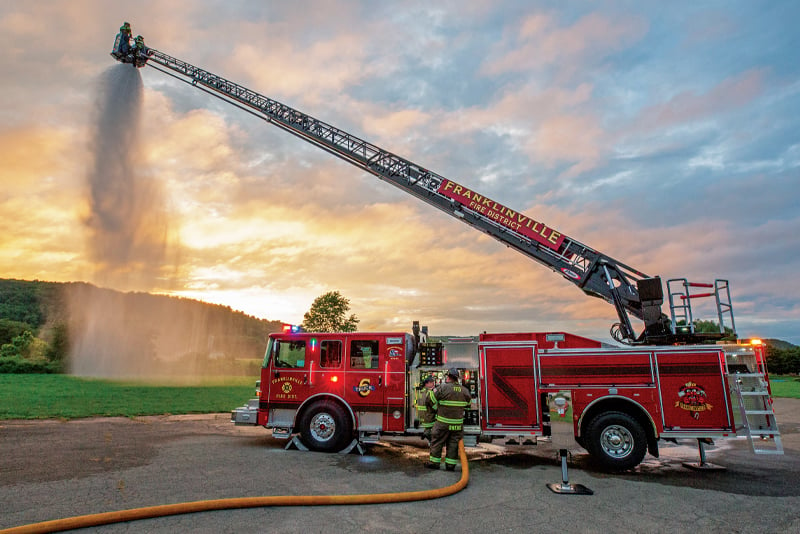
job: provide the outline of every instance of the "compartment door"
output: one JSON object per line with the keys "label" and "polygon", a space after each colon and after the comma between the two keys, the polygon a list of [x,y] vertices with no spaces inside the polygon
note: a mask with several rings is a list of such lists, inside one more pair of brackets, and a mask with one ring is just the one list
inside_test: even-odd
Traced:
{"label": "compartment door", "polygon": [[527,430],[541,428],[541,413],[536,386],[535,356],[536,344],[480,344],[480,353],[482,373],[481,393],[482,411],[482,425],[485,430]]}
{"label": "compartment door", "polygon": [[722,370],[721,353],[714,351],[684,351],[672,353],[658,351],[656,355],[657,368],[659,379],[659,388],[663,409],[663,426],[665,432],[675,432],[705,430],[721,430],[731,428],[730,405]]}

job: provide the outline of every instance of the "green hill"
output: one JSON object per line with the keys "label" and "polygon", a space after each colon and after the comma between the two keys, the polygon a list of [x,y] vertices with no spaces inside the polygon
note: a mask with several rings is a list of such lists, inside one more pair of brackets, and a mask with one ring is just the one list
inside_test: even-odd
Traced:
{"label": "green hill", "polygon": [[797,345],[792,344],[792,343],[777,339],[764,339],[763,342],[768,345],[777,349],[783,350],[797,348]]}
{"label": "green hill", "polygon": [[[64,369],[81,375],[115,377],[159,376],[189,376],[252,373],[253,361],[262,358],[268,333],[280,330],[282,322],[258,319],[227,307],[188,299],[143,293],[124,293],[83,283],[63,283],[0,279],[0,344],[5,352],[0,352],[5,358],[11,355],[16,344],[20,358],[29,362],[62,362]],[[27,345],[21,334],[26,330],[34,335]]]}

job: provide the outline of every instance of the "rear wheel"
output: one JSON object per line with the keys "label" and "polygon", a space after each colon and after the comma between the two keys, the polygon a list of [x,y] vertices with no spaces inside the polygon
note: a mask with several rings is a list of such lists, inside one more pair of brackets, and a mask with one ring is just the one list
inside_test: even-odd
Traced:
{"label": "rear wheel", "polygon": [[301,439],[310,450],[325,452],[338,451],[344,448],[352,437],[352,423],[346,412],[339,404],[329,401],[322,401],[314,404],[305,411],[300,422]]}
{"label": "rear wheel", "polygon": [[586,439],[589,451],[597,462],[604,468],[611,471],[619,471],[633,468],[642,462],[647,450],[646,434],[640,423],[633,417],[625,413],[619,412],[609,412],[600,415],[591,421],[588,427]]}

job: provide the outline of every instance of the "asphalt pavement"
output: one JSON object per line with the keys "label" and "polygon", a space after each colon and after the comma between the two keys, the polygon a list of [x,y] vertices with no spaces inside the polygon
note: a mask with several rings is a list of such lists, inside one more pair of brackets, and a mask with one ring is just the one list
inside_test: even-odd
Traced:
{"label": "asphalt pavement", "polygon": [[[800,531],[800,400],[776,399],[775,408],[785,448],[784,456],[753,456],[746,439],[721,441],[707,449],[707,461],[725,467],[724,471],[698,472],[687,469],[681,463],[699,460],[696,443],[662,444],[660,459],[647,456],[645,462],[633,471],[611,475],[595,469],[586,453],[576,445],[570,446],[569,481],[589,487],[594,495],[560,495],[548,490],[547,483],[561,483],[561,466],[553,443],[542,443],[532,448],[494,443],[467,449],[470,460],[470,481],[466,489],[448,498],[409,503],[344,506],[296,506],[214,511],[95,527],[89,531],[102,533],[231,532],[423,532],[442,529],[455,532],[740,532],[779,533]],[[317,495],[404,492],[443,487],[456,482],[461,474],[422,468],[428,452],[419,438],[392,438],[368,447],[366,454],[330,454],[285,450],[285,441],[273,439],[265,428],[233,427],[228,414],[96,419],[73,421],[0,421],[0,529],[66,517],[179,502],[267,495]]]}

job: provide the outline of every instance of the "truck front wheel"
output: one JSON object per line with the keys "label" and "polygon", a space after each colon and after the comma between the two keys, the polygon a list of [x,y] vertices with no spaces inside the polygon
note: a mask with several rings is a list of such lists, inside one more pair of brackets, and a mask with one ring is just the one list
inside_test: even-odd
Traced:
{"label": "truck front wheel", "polygon": [[327,452],[338,451],[344,448],[352,436],[352,422],[340,405],[329,400],[315,403],[304,412],[300,422],[301,439],[306,446],[315,451]]}
{"label": "truck front wheel", "polygon": [[612,471],[621,471],[635,467],[643,460],[647,449],[646,434],[640,423],[633,417],[625,413],[619,412],[607,412],[598,416],[589,423],[587,434],[587,441],[588,449],[594,458],[604,469]]}

